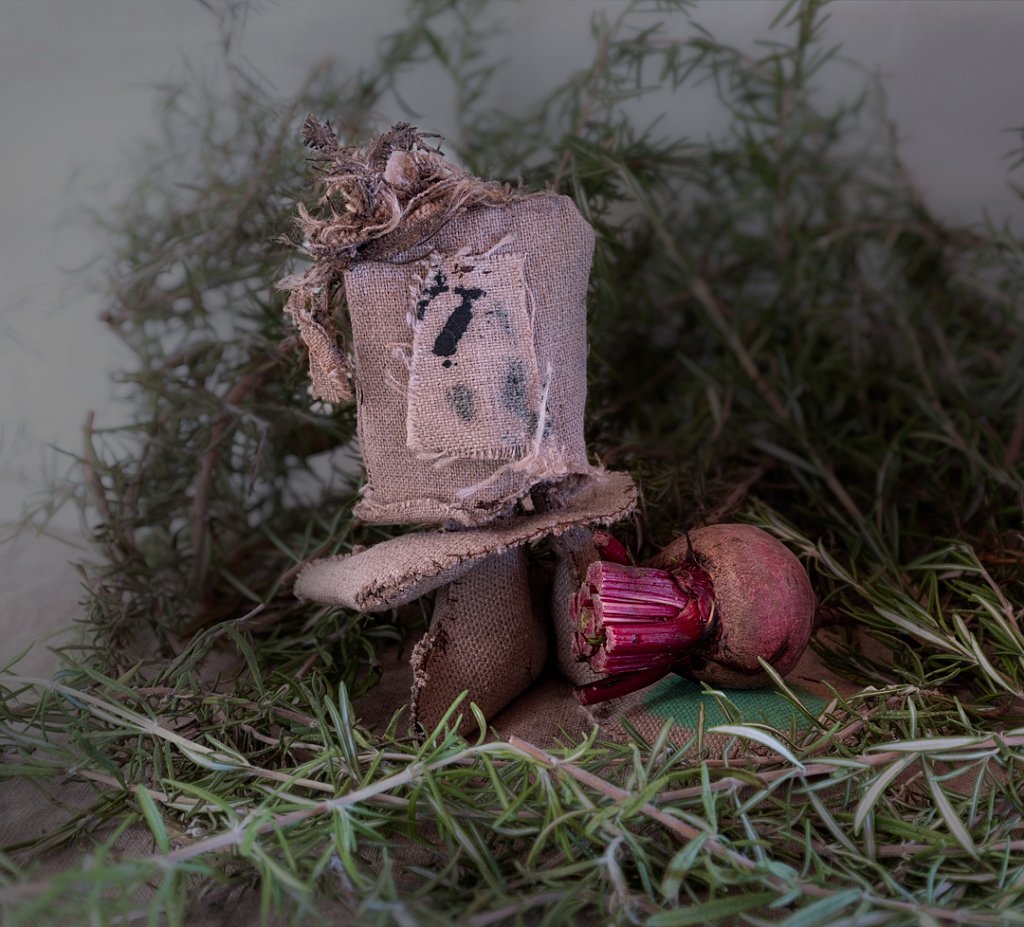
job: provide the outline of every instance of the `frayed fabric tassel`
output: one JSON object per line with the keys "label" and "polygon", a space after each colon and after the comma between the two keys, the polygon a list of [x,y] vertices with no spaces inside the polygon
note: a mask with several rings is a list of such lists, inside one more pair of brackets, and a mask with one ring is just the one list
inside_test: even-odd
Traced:
{"label": "frayed fabric tassel", "polygon": [[351,367],[347,358],[338,347],[336,331],[328,313],[312,311],[308,308],[310,300],[304,290],[298,289],[292,291],[286,310],[296,321],[301,337],[309,352],[309,365],[313,398],[335,403],[351,400],[353,395],[350,383]]}
{"label": "frayed fabric tassel", "polygon": [[402,122],[377,137],[364,150],[341,145],[330,126],[309,116],[303,127],[303,141],[316,152],[323,190],[316,216],[299,203],[298,224],[303,234],[302,250],[314,263],[301,277],[289,277],[279,285],[291,293],[285,310],[294,317],[309,351],[313,397],[335,403],[352,399],[350,363],[339,347],[327,294],[340,289],[345,270],[359,260],[388,261],[431,238],[459,213],[474,205],[504,206],[513,200],[516,194],[501,184],[485,182],[446,161],[438,149],[425,143],[426,136]]}

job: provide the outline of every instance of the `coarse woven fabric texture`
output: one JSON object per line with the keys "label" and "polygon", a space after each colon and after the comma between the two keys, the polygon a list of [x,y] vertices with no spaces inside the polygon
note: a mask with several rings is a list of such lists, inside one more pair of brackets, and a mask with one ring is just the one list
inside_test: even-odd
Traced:
{"label": "coarse woven fabric texture", "polygon": [[567,498],[594,474],[586,455],[583,427],[586,392],[586,296],[595,235],[569,198],[550,193],[515,198],[508,205],[467,209],[418,246],[384,260],[355,263],[344,275],[353,338],[359,440],[368,476],[362,498],[354,512],[365,522],[482,526],[508,514],[537,486],[564,486]]}
{"label": "coarse woven fabric texture", "polygon": [[595,477],[566,507],[508,519],[492,527],[453,531],[436,530],[402,535],[353,554],[313,561],[299,573],[293,591],[301,598],[370,612],[382,611],[411,601],[461,576],[485,558],[551,535],[559,535],[579,525],[606,525],[627,517],[636,506],[638,491],[627,473],[595,471]]}
{"label": "coarse woven fabric texture", "polygon": [[[438,724],[455,698],[462,692],[479,707],[485,717],[490,718],[528,688],[545,667],[548,644],[547,616],[534,613],[530,591],[527,549],[519,547],[483,561],[437,592],[430,628],[413,650],[410,662],[413,675],[410,700],[410,719],[428,732]],[[478,727],[471,712],[465,710],[459,730],[465,735]]]}

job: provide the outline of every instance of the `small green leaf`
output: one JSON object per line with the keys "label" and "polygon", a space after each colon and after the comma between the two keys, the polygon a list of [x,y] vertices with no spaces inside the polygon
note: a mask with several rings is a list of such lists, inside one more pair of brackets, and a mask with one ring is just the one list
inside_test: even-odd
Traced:
{"label": "small green leaf", "polygon": [[702,833],[675,854],[666,868],[661,887],[662,894],[667,899],[674,901],[678,896],[679,890],[686,875],[690,870],[709,837],[708,833]]}
{"label": "small green leaf", "polygon": [[966,827],[953,808],[939,781],[934,774],[929,774],[927,778],[929,787],[937,807],[949,830],[967,853],[978,859],[978,851],[973,839]]}
{"label": "small green leaf", "polygon": [[847,889],[830,896],[818,899],[796,911],[782,923],[779,927],[815,927],[826,923],[839,913],[858,901],[862,892],[858,889]]}
{"label": "small green leaf", "polygon": [[759,907],[767,906],[775,897],[775,892],[763,891],[725,897],[670,911],[662,912],[651,917],[647,922],[647,927],[686,927],[690,925],[714,924],[720,919],[735,916]]}
{"label": "small green leaf", "polygon": [[762,744],[785,759],[802,772],[806,769],[804,765],[779,739],[760,728],[747,725],[720,725],[710,729],[710,733],[724,734],[749,739]]}
{"label": "small green leaf", "polygon": [[141,785],[137,785],[134,790],[143,815],[160,851],[165,854],[170,853],[170,843],[167,831],[161,814],[154,800],[145,787]]}
{"label": "small green leaf", "polygon": [[894,762],[878,775],[858,804],[854,817],[854,832],[859,833],[863,826],[865,820],[879,800],[883,792],[896,777],[913,762],[918,759],[916,755],[911,755]]}

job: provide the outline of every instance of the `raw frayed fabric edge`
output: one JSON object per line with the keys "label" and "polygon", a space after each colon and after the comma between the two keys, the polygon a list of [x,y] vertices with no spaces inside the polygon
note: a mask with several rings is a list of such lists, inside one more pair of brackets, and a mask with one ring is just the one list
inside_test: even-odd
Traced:
{"label": "raw frayed fabric edge", "polygon": [[593,471],[568,470],[563,467],[556,471],[537,472],[537,482],[519,486],[516,490],[495,498],[477,498],[458,505],[431,496],[386,503],[377,502],[367,484],[363,486],[362,495],[352,512],[360,521],[370,524],[433,523],[452,528],[484,528],[493,527],[504,519],[514,517],[517,510],[528,496],[534,496],[541,488],[550,498],[559,500],[549,508],[565,507],[590,484],[594,481],[595,475]]}
{"label": "raw frayed fabric edge", "polygon": [[339,347],[332,306],[343,302],[343,271],[359,260],[398,260],[403,253],[430,239],[459,213],[474,206],[503,206],[518,196],[508,186],[482,180],[445,160],[439,149],[424,142],[428,136],[401,122],[376,137],[363,149],[339,144],[329,124],[309,115],[303,126],[303,143],[316,151],[323,191],[317,205],[326,218],[315,216],[299,203],[297,224],[304,237],[300,250],[314,262],[303,274],[284,278],[277,286],[290,293],[284,311],[294,317],[308,351],[313,398],[336,403],[352,399],[352,368],[346,350]]}

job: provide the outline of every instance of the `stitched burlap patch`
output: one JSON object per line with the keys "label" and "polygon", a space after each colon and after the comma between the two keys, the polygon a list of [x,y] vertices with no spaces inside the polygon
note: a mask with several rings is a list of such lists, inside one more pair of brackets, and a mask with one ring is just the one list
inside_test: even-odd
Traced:
{"label": "stitched burlap patch", "polygon": [[427,275],[415,297],[412,354],[408,392],[407,446],[418,457],[437,461],[470,458],[493,460],[520,460],[530,453],[533,442],[541,436],[545,423],[540,420],[542,393],[534,349],[521,254],[505,254],[480,258],[448,258],[426,264]]}

